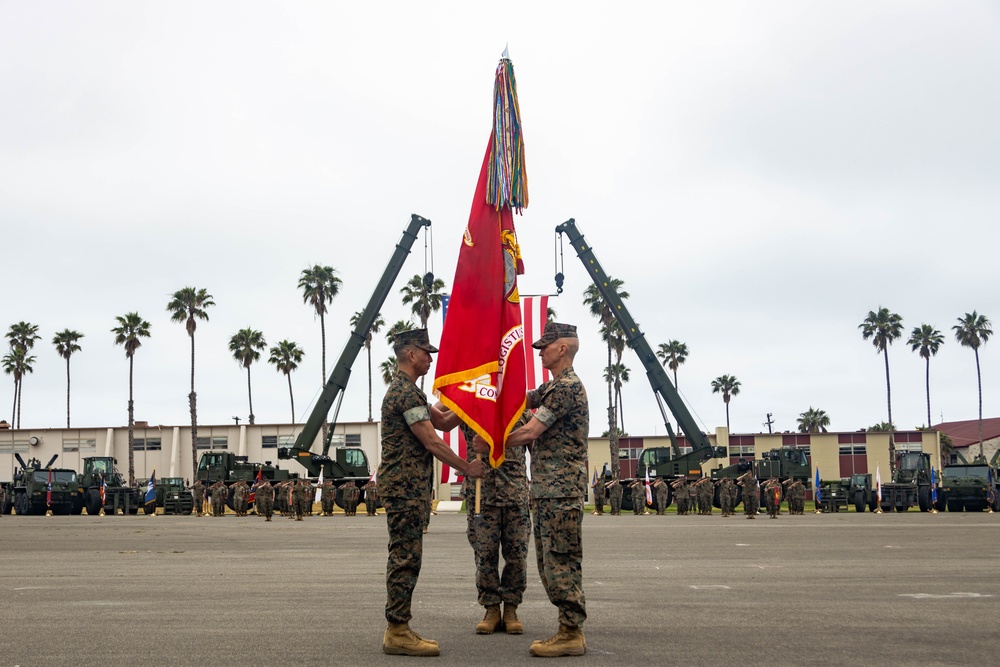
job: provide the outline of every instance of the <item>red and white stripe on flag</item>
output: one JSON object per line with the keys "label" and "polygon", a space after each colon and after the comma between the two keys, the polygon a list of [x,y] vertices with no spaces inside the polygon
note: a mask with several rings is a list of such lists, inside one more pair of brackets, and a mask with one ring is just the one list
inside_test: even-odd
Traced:
{"label": "red and white stripe on flag", "polygon": [[[524,331],[524,338],[526,345],[530,345],[542,335],[548,316],[548,295],[540,296],[521,296],[522,319]],[[528,390],[534,389],[550,379],[549,371],[543,368],[537,353],[526,355],[526,384]]]}
{"label": "red and white stripe on flag", "polygon": [[[467,453],[467,443],[463,431],[459,428],[442,434],[442,439],[460,459],[466,459]],[[464,476],[460,475],[450,466],[442,463],[441,483],[460,483],[464,480]]]}

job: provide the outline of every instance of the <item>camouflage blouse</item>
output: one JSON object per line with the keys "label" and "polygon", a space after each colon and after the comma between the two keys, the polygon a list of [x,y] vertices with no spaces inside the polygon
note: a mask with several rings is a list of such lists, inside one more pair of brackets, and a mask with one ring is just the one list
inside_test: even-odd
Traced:
{"label": "camouflage blouse", "polygon": [[[505,460],[501,466],[494,469],[487,465],[487,473],[481,483],[480,500],[482,506],[508,506],[527,505],[529,501],[528,484],[526,468],[525,446],[512,447],[508,446],[505,451]],[[463,484],[463,493],[470,508],[474,508],[475,492],[475,480],[466,478]],[[472,445],[472,438],[476,433],[462,423],[460,427],[463,431],[468,445],[466,459],[470,462],[477,457]],[[526,410],[515,429],[526,424],[532,418],[532,413]]]}
{"label": "camouflage blouse", "polygon": [[589,428],[589,407],[585,388],[571,366],[558,376],[528,393],[528,407],[537,409],[534,417],[548,427],[534,443],[531,452],[531,498],[572,498],[582,501],[587,491],[586,463]]}
{"label": "camouflage blouse", "polygon": [[411,424],[431,419],[426,396],[404,372],[397,371],[390,384],[383,399],[381,415],[381,436],[382,452],[376,480],[378,496],[383,499],[398,499],[416,504],[428,502],[431,496],[431,477],[433,469],[433,457],[410,429]]}

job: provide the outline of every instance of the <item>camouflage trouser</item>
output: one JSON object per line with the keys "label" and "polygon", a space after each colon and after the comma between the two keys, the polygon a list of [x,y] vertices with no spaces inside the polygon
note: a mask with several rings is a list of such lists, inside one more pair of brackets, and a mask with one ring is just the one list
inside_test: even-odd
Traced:
{"label": "camouflage trouser", "polygon": [[321,500],[322,513],[325,515],[329,515],[333,513],[334,503],[332,496],[323,496]]}
{"label": "camouflage trouser", "polygon": [[428,529],[431,515],[432,505],[429,500],[423,510],[422,519],[422,527],[425,532]]}
{"label": "camouflage trouser", "polygon": [[759,495],[744,494],[743,500],[744,508],[745,515],[756,515],[759,509]]}
{"label": "camouflage trouser", "polygon": [[595,509],[598,514],[603,514],[604,508],[604,499],[603,494],[595,494],[594,502],[595,506]]}
{"label": "camouflage trouser", "polygon": [[621,508],[621,495],[617,495],[612,493],[610,497],[611,514],[616,515],[620,514]]}
{"label": "camouflage trouser", "polygon": [[[513,506],[482,506],[478,520],[473,510],[468,513],[467,537],[474,551],[474,559],[476,566],[476,582],[479,604],[485,607],[502,603],[520,606],[527,581],[526,562],[530,529],[530,517],[527,505]],[[502,576],[499,572],[499,558],[502,551],[504,563]],[[466,505],[474,507],[474,499]]]}
{"label": "camouflage trouser", "polygon": [[273,515],[273,500],[266,498],[258,498],[255,504],[257,513],[269,520]]}
{"label": "camouflage trouser", "polygon": [[386,620],[390,623],[407,623],[412,618],[411,609],[412,594],[420,572],[422,559],[423,521],[425,506],[429,507],[429,502],[408,501],[400,499],[383,499],[383,505],[386,509],[387,525],[389,537],[386,576],[387,600],[385,610]]}
{"label": "camouflage trouser", "polygon": [[378,503],[374,493],[370,493],[366,495],[366,509],[368,516],[375,516],[377,508]]}
{"label": "camouflage trouser", "polygon": [[731,501],[726,493],[722,493],[720,496],[720,503],[722,511],[723,516],[729,516],[733,514],[733,505]]}
{"label": "camouflage trouser", "polygon": [[712,514],[712,494],[699,494],[699,507],[702,514],[708,515]]}
{"label": "camouflage trouser", "polygon": [[566,498],[534,498],[534,520],[533,533],[539,574],[549,599],[559,610],[559,624],[572,628],[580,627],[586,619],[585,598],[582,586],[582,504],[579,500]]}
{"label": "camouflage trouser", "polygon": [[633,491],[632,496],[633,510],[635,515],[640,515],[644,513],[646,505],[645,498],[645,493],[644,490],[637,493]]}

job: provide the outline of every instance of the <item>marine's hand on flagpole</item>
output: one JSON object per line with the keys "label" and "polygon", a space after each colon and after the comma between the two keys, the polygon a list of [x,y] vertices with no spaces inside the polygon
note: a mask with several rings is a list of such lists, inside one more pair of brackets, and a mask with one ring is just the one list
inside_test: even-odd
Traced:
{"label": "marine's hand on flagpole", "polygon": [[464,472],[465,476],[474,479],[481,479],[486,475],[487,469],[486,464],[484,464],[482,460],[478,458],[468,463]]}

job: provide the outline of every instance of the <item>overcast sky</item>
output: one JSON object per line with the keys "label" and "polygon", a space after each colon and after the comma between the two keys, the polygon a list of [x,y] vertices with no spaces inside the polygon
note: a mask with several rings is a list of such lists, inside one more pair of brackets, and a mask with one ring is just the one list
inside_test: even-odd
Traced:
{"label": "overcast sky", "polygon": [[[137,310],[153,327],[135,358],[135,418],[155,424],[187,424],[189,338],[164,309],[173,292],[188,285],[208,289],[217,303],[196,333],[199,423],[221,425],[247,413],[246,374],[227,352],[227,339],[242,327],[261,329],[269,344],[290,338],[307,354],[293,378],[298,416],[303,420],[321,384],[319,324],[296,288],[300,270],[317,263],[333,265],[344,281],[326,322],[330,368],[348,339],[350,315],[364,307],[411,213],[433,220],[433,269],[449,286],[490,128],[494,68],[507,43],[516,70],[530,183],[530,206],[516,222],[525,260],[524,295],[553,292],[553,227],[573,216],[608,273],[625,281],[629,308],[653,347],[672,338],[687,343],[691,355],[679,372],[680,391],[705,431],[725,423],[724,404],[709,385],[720,374],[736,375],[743,387],[730,406],[733,432],[760,432],[769,412],[777,430],[795,430],[796,417],[811,406],[829,413],[832,430],[856,430],[886,419],[884,362],[857,328],[868,312],[884,305],[902,316],[906,335],[889,349],[896,426],[908,429],[926,422],[923,360],[904,343],[912,328],[927,322],[946,334],[946,343],[930,365],[933,422],[976,418],[977,401],[974,353],[956,343],[951,328],[966,311],[1000,319],[996,253],[1000,240],[1000,6],[997,2],[433,3],[92,2],[53,3],[1,0],[0,5],[0,225],[3,231],[1,327],[24,320],[41,326],[34,371],[24,382],[22,422],[25,429],[65,425],[65,365],[49,341],[67,327],[87,335],[72,360],[73,426],[125,425],[129,364],[110,332],[118,315]],[[580,303],[589,278],[570,247],[565,248],[566,291],[553,304],[560,320],[579,324],[583,349],[576,365],[590,393],[593,435],[607,429],[599,327]],[[632,379],[624,391],[626,430],[635,436],[665,433],[641,366],[628,351]],[[257,423],[289,420],[286,379],[263,361],[252,370]],[[981,348],[984,416],[998,416],[1000,339]],[[364,355],[356,363],[340,418],[350,421],[368,418]],[[0,418],[11,417],[13,380],[0,375]],[[397,282],[426,270],[421,240]],[[390,323],[406,315],[395,288],[383,312]],[[375,366],[391,352],[380,335],[372,351]],[[384,390],[375,378],[375,414]]]}

